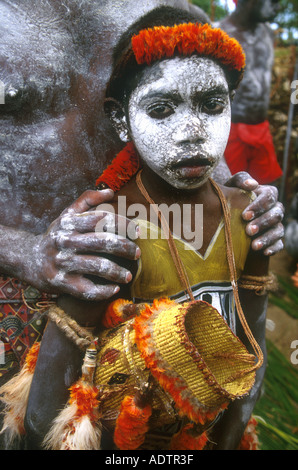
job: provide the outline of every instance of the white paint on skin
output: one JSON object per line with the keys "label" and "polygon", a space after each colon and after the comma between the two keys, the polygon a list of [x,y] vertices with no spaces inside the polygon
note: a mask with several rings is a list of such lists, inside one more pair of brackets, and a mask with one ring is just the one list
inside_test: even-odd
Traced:
{"label": "white paint on skin", "polygon": [[67,261],[71,260],[74,254],[74,250],[70,249],[66,249],[66,250],[59,251],[56,257],[56,260],[59,262]]}
{"label": "white paint on skin", "polygon": [[51,232],[50,235],[51,239],[54,240],[57,245],[58,246],[62,245],[69,240],[69,239],[73,232],[71,231],[64,230],[60,230],[56,232]]}
{"label": "white paint on skin", "polygon": [[73,217],[71,214],[67,214],[64,216],[62,216],[61,221],[61,228],[68,231],[72,231],[75,230],[75,225],[73,221]]}
{"label": "white paint on skin", "polygon": [[221,67],[210,59],[196,56],[189,57],[177,57],[157,62],[145,69],[137,87],[131,94],[128,108],[130,132],[133,140],[143,161],[157,174],[172,186],[179,189],[194,189],[205,183],[223,156],[229,135],[231,120],[230,98],[227,80]]}
{"label": "white paint on skin", "polygon": [[65,280],[66,272],[62,270],[59,270],[57,274],[56,274],[52,280],[54,286],[64,286],[65,282]]}
{"label": "white paint on skin", "polygon": [[[96,225],[95,230],[98,233],[102,231],[105,232],[115,233],[116,229],[116,224],[115,215],[108,211],[106,212],[102,212],[102,217]],[[98,214],[100,214],[100,211],[98,211]]]}

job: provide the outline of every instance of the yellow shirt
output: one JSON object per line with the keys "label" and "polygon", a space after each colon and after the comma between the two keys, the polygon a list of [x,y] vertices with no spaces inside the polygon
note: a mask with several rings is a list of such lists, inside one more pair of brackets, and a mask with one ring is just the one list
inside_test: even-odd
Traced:
{"label": "yellow shirt", "polygon": [[[233,330],[235,331],[235,321],[233,295],[227,258],[224,224],[222,219],[203,257],[189,243],[174,236],[175,243],[186,271],[193,294],[196,299],[204,300],[212,304],[223,316]],[[140,228],[140,236],[138,243],[142,253],[138,271],[132,286],[131,293],[135,301],[148,301],[165,296],[175,299],[179,302],[185,301],[186,297],[168,246],[167,240],[161,236],[161,229],[144,220],[138,220]],[[242,219],[240,209],[231,209],[231,227],[234,253],[238,279],[243,271],[250,245],[250,240],[245,231],[245,224]]]}

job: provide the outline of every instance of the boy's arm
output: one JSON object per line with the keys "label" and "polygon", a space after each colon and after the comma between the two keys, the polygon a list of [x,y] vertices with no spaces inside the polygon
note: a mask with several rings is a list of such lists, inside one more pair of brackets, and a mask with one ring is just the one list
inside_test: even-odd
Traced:
{"label": "boy's arm", "polygon": [[[265,329],[267,305],[267,295],[258,295],[253,291],[243,289],[239,289],[239,296],[241,304],[245,317],[253,335],[261,348],[264,356],[264,361],[262,367],[256,371],[256,376],[255,383],[250,393],[247,397],[232,402],[224,413],[222,418],[214,427],[210,435],[210,440],[213,444],[213,450],[237,450],[239,444],[256,403],[259,398],[266,368],[266,356]],[[245,274],[256,276],[266,276],[268,272],[268,258],[261,254],[251,251],[245,270]],[[243,331],[242,327],[240,327],[237,335],[246,346],[251,353],[253,353],[252,347]]]}
{"label": "boy's arm", "polygon": [[[68,338],[64,331],[53,321],[49,320],[43,336],[31,386],[25,420],[25,426],[27,434],[27,445],[30,450],[37,450],[42,448],[42,442],[53,421],[68,401],[69,395],[68,389],[80,378],[84,352],[74,341]],[[108,302],[87,302],[79,300],[71,296],[61,296],[58,300],[57,305],[68,316],[85,329],[89,327],[92,332],[99,328],[100,320]]]}
{"label": "boy's arm", "polygon": [[50,429],[53,421],[64,407],[68,400],[69,396],[68,388],[76,382],[80,377],[83,358],[83,352],[69,339],[64,334],[53,322],[49,321],[44,333],[31,387],[28,402],[25,419],[26,439],[26,447],[30,450],[41,450],[44,437]]}

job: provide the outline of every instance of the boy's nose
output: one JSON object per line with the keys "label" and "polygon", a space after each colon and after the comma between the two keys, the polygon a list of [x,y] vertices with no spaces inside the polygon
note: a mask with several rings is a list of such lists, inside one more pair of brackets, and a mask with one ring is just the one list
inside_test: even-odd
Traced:
{"label": "boy's nose", "polygon": [[193,116],[186,116],[177,128],[173,136],[175,141],[179,144],[192,143],[205,143],[207,136],[205,129],[201,119],[196,116],[192,115]]}

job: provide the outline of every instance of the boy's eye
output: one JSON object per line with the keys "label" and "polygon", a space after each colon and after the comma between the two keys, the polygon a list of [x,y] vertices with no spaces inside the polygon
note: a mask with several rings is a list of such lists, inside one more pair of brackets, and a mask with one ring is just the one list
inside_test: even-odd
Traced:
{"label": "boy's eye", "polygon": [[209,114],[219,114],[223,111],[225,106],[225,102],[221,100],[217,99],[213,99],[205,102],[202,107],[202,111]]}
{"label": "boy's eye", "polygon": [[153,105],[147,108],[147,114],[151,117],[155,119],[163,119],[169,116],[174,113],[174,108],[171,106],[165,103],[161,103],[159,104]]}

